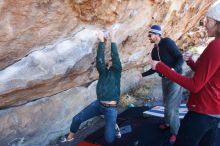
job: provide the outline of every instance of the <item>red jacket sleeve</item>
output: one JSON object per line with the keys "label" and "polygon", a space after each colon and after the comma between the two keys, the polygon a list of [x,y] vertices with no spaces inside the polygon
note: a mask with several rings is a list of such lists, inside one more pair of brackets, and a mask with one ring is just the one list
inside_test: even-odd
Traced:
{"label": "red jacket sleeve", "polygon": [[196,63],[196,68],[194,76],[191,78],[186,77],[179,74],[174,71],[173,71],[167,66],[161,62],[157,64],[156,69],[156,70],[160,72],[166,76],[170,79],[176,82],[182,86],[190,91],[190,92],[195,93],[199,92],[210,79],[215,73],[219,67],[220,65],[220,59],[218,55],[220,52],[219,44],[214,42],[211,42],[199,58]]}

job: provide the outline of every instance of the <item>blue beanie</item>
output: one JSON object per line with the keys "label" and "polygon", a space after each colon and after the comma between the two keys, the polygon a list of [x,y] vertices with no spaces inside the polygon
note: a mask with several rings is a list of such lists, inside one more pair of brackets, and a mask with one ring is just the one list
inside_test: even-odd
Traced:
{"label": "blue beanie", "polygon": [[156,34],[161,35],[162,33],[161,27],[158,25],[155,25],[151,26],[151,27],[149,31],[149,33],[153,33]]}

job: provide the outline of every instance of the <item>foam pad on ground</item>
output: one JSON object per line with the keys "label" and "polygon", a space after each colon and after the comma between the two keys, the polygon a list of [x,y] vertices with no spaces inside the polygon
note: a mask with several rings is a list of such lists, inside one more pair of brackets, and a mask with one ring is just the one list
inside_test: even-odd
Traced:
{"label": "foam pad on ground", "polygon": [[[164,106],[156,106],[148,110],[143,112],[143,116],[145,117],[152,116],[160,117],[164,117]],[[182,119],[183,119],[183,118],[188,111],[187,106],[186,108],[186,104],[181,104],[179,108],[179,118]]]}

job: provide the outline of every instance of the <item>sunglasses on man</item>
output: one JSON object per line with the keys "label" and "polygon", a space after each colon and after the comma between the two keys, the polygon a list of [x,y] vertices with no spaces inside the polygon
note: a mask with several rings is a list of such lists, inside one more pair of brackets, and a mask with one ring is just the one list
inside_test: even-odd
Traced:
{"label": "sunglasses on man", "polygon": [[148,34],[149,39],[152,35],[153,34]]}

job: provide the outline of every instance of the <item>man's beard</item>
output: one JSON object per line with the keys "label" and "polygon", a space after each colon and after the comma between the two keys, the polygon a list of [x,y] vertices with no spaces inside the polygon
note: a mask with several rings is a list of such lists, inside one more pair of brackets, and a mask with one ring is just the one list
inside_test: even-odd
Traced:
{"label": "man's beard", "polygon": [[155,43],[155,41],[151,40],[150,39],[150,43]]}

